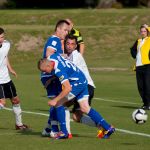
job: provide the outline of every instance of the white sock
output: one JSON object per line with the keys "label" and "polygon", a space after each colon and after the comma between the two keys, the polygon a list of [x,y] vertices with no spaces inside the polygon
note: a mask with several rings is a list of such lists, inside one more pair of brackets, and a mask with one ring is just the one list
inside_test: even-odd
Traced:
{"label": "white sock", "polygon": [[4,106],[1,102],[0,104],[0,109],[3,109],[4,107]]}
{"label": "white sock", "polygon": [[71,134],[70,125],[70,111],[67,109],[65,109],[66,119],[66,127],[69,134]]}
{"label": "white sock", "polygon": [[22,111],[20,105],[21,104],[13,104],[13,111],[15,115],[16,123],[16,125],[20,126],[23,125],[22,122]]}
{"label": "white sock", "polygon": [[[58,121],[54,120],[51,120],[51,127],[53,125],[57,125],[58,127]],[[49,126],[50,126],[50,125],[49,124]]]}
{"label": "white sock", "polygon": [[88,126],[97,127],[97,126],[93,120],[88,116],[87,115],[83,115],[80,120],[80,123],[88,125]]}

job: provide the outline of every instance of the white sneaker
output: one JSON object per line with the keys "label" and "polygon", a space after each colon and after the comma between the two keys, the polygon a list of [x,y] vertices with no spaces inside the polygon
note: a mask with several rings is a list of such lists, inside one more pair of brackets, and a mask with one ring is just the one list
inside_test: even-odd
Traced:
{"label": "white sneaker", "polygon": [[59,132],[55,132],[51,131],[50,133],[50,137],[53,138],[57,137],[58,133]]}
{"label": "white sneaker", "polygon": [[43,137],[50,137],[50,135],[51,129],[47,128],[44,128],[41,134]]}

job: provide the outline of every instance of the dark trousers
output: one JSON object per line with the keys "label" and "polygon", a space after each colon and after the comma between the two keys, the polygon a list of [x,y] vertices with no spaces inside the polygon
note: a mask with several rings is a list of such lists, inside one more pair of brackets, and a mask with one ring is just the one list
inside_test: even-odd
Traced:
{"label": "dark trousers", "polygon": [[136,78],[137,82],[138,90],[142,99],[144,106],[150,106],[150,64],[142,66],[140,66],[136,68]]}

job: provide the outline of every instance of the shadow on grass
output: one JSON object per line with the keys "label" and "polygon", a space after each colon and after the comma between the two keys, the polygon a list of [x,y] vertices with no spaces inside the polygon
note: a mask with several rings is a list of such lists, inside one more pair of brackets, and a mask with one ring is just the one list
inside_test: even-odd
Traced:
{"label": "shadow on grass", "polygon": [[136,106],[111,106],[114,107],[122,108],[129,109],[137,109],[141,107]]}
{"label": "shadow on grass", "polygon": [[[21,135],[25,135],[26,137],[26,135],[31,136],[29,135],[33,136],[33,135],[44,138],[50,138],[46,136],[45,137],[41,135],[41,132],[39,132],[31,130],[24,130],[16,132]],[[90,135],[77,134],[73,134],[73,138],[79,138],[77,137],[84,138],[90,138],[88,139],[94,138]]]}
{"label": "shadow on grass", "polygon": [[36,135],[41,136],[41,132],[34,131],[31,129],[27,129],[29,130],[23,130],[16,132],[22,135]]}
{"label": "shadow on grass", "polygon": [[134,145],[138,145],[135,143],[120,143],[123,145],[129,146]]}
{"label": "shadow on grass", "polygon": [[1,127],[0,126],[0,130],[9,130],[11,128]]}
{"label": "shadow on grass", "polygon": [[89,135],[77,134],[73,134],[73,139],[74,137],[77,138],[75,137],[88,138],[93,138],[93,136]]}

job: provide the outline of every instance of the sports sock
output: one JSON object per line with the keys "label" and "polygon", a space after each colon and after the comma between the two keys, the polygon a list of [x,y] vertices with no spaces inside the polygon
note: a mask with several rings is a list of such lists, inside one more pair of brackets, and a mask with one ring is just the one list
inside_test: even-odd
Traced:
{"label": "sports sock", "polygon": [[65,114],[65,110],[64,106],[59,106],[57,107],[56,108],[57,114],[57,118],[60,124],[60,131],[61,131],[66,134],[68,134],[66,126]]}
{"label": "sports sock", "polygon": [[70,113],[69,109],[65,108],[66,122],[66,127],[69,134],[71,134],[70,125]]}
{"label": "sports sock", "polygon": [[51,125],[50,114],[46,125],[45,128],[46,130],[46,128],[51,129]]}
{"label": "sports sock", "polygon": [[13,104],[12,108],[13,106],[13,111],[15,115],[16,123],[16,125],[21,126],[23,125],[22,120],[22,111],[20,105],[21,104]]}
{"label": "sports sock", "polygon": [[91,108],[88,114],[87,114],[90,118],[91,116],[91,118],[96,124],[101,126],[106,130],[107,130],[111,127],[110,126],[98,112],[92,108]]}
{"label": "sports sock", "polygon": [[96,123],[88,116],[87,115],[83,115],[80,120],[80,123],[90,126],[95,127],[97,127]]}
{"label": "sports sock", "polygon": [[48,119],[48,124],[51,124],[51,130],[54,132],[59,132],[58,123],[57,117],[56,108],[55,107],[51,107],[49,111],[50,112],[49,121]]}
{"label": "sports sock", "polygon": [[3,109],[4,107],[4,106],[1,102],[0,104],[0,109]]}

